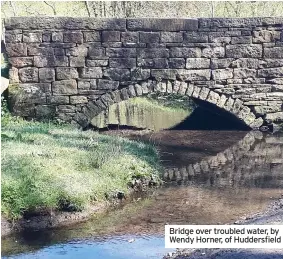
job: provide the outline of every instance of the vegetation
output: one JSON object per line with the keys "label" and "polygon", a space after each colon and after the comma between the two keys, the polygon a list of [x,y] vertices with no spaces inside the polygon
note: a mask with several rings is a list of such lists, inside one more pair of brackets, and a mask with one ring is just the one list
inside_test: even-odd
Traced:
{"label": "vegetation", "polygon": [[9,219],[17,219],[29,212],[54,209],[61,210],[82,210],[92,203],[109,200],[119,192],[128,193],[130,184],[133,179],[152,179],[157,182],[160,167],[158,154],[155,148],[150,145],[117,137],[101,135],[92,131],[80,131],[68,126],[49,123],[29,122],[2,114],[2,161],[2,211]]}
{"label": "vegetation", "polygon": [[166,18],[187,17],[242,17],[271,16],[282,16],[283,10],[283,1],[71,1],[36,1],[1,1],[1,13],[3,18],[14,16],[65,16],[80,17],[84,16],[89,17],[118,17],[122,18],[127,17],[162,17]]}

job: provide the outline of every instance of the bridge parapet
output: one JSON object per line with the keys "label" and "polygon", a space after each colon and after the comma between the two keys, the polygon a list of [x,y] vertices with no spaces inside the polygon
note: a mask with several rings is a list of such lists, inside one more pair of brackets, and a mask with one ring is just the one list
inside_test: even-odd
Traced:
{"label": "bridge parapet", "polygon": [[[218,100],[213,104],[221,108],[227,107],[230,112],[252,128],[257,128],[267,119],[279,124],[283,119],[283,18],[241,18],[229,19],[224,18],[190,19],[108,19],[54,17],[16,17],[5,20],[5,45],[11,66],[10,79],[13,84],[10,88],[10,96],[14,113],[23,117],[40,119],[51,118],[87,126],[98,107],[105,109],[115,100],[115,93],[127,92],[129,96],[138,96],[140,87],[163,84],[166,92],[170,92],[170,85],[186,84],[186,89],[191,89],[192,93],[186,91],[183,93],[199,99],[205,95],[213,99],[222,97],[223,104]],[[242,111],[242,118],[237,115]]]}

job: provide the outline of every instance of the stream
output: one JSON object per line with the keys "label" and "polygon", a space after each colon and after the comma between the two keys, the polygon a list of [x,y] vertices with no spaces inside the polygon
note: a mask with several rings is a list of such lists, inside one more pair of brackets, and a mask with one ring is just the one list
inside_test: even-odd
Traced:
{"label": "stream", "polygon": [[[260,132],[199,130],[171,130],[152,132],[142,135],[134,133],[120,131],[119,133],[131,139],[140,140],[152,143],[158,148],[164,168],[162,176],[164,183],[163,188],[153,189],[147,194],[141,197],[135,197],[111,208],[107,212],[95,215],[86,222],[56,229],[17,233],[2,239],[2,258],[33,259],[73,259],[77,258],[90,259],[125,259],[162,258],[165,254],[174,250],[164,248],[164,224],[223,224],[232,223],[247,216],[264,210],[268,204],[282,196],[283,192],[283,134],[268,135]],[[117,131],[110,131],[106,134],[117,134]]]}

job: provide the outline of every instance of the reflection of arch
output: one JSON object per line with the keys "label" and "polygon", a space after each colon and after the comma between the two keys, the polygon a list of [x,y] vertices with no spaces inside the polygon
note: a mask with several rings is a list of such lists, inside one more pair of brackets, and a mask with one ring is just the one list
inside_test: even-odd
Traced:
{"label": "reflection of arch", "polygon": [[168,80],[162,81],[149,80],[143,82],[140,84],[130,85],[121,89],[106,93],[96,100],[90,101],[78,112],[74,118],[81,128],[89,125],[92,118],[108,108],[112,104],[135,97],[145,95],[152,92],[173,93],[177,93],[198,99],[209,103],[228,112],[233,116],[239,119],[244,124],[251,128],[259,128],[263,122],[263,118],[256,118],[255,114],[251,111],[249,107],[245,106],[241,100],[233,98],[224,94],[220,94],[212,90],[205,86],[195,86],[189,83],[177,80],[173,81]]}
{"label": "reflection of arch", "polygon": [[176,167],[166,168],[163,176],[164,180],[177,182],[180,184],[189,185],[193,183],[202,184],[205,186],[247,186],[265,188],[271,187],[274,188],[282,188],[283,174],[282,175],[283,163],[283,143],[280,137],[268,136],[264,138],[260,132],[249,132],[246,136],[237,143],[229,148],[217,154],[217,155],[208,157],[198,162],[181,167]]}

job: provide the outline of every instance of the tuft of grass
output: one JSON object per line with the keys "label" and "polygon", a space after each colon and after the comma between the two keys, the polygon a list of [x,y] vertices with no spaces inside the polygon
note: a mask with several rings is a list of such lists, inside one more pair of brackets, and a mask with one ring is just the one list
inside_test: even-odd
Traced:
{"label": "tuft of grass", "polygon": [[7,218],[18,219],[26,213],[50,209],[63,210],[70,208],[74,210],[82,210],[92,203],[103,201],[114,196],[118,191],[127,193],[129,184],[134,178],[152,178],[158,181],[160,168],[158,152],[153,146],[140,142],[127,140],[120,137],[107,136],[91,131],[80,131],[70,126],[56,125],[49,123],[29,122],[21,120],[11,120],[2,127],[2,211]]}

